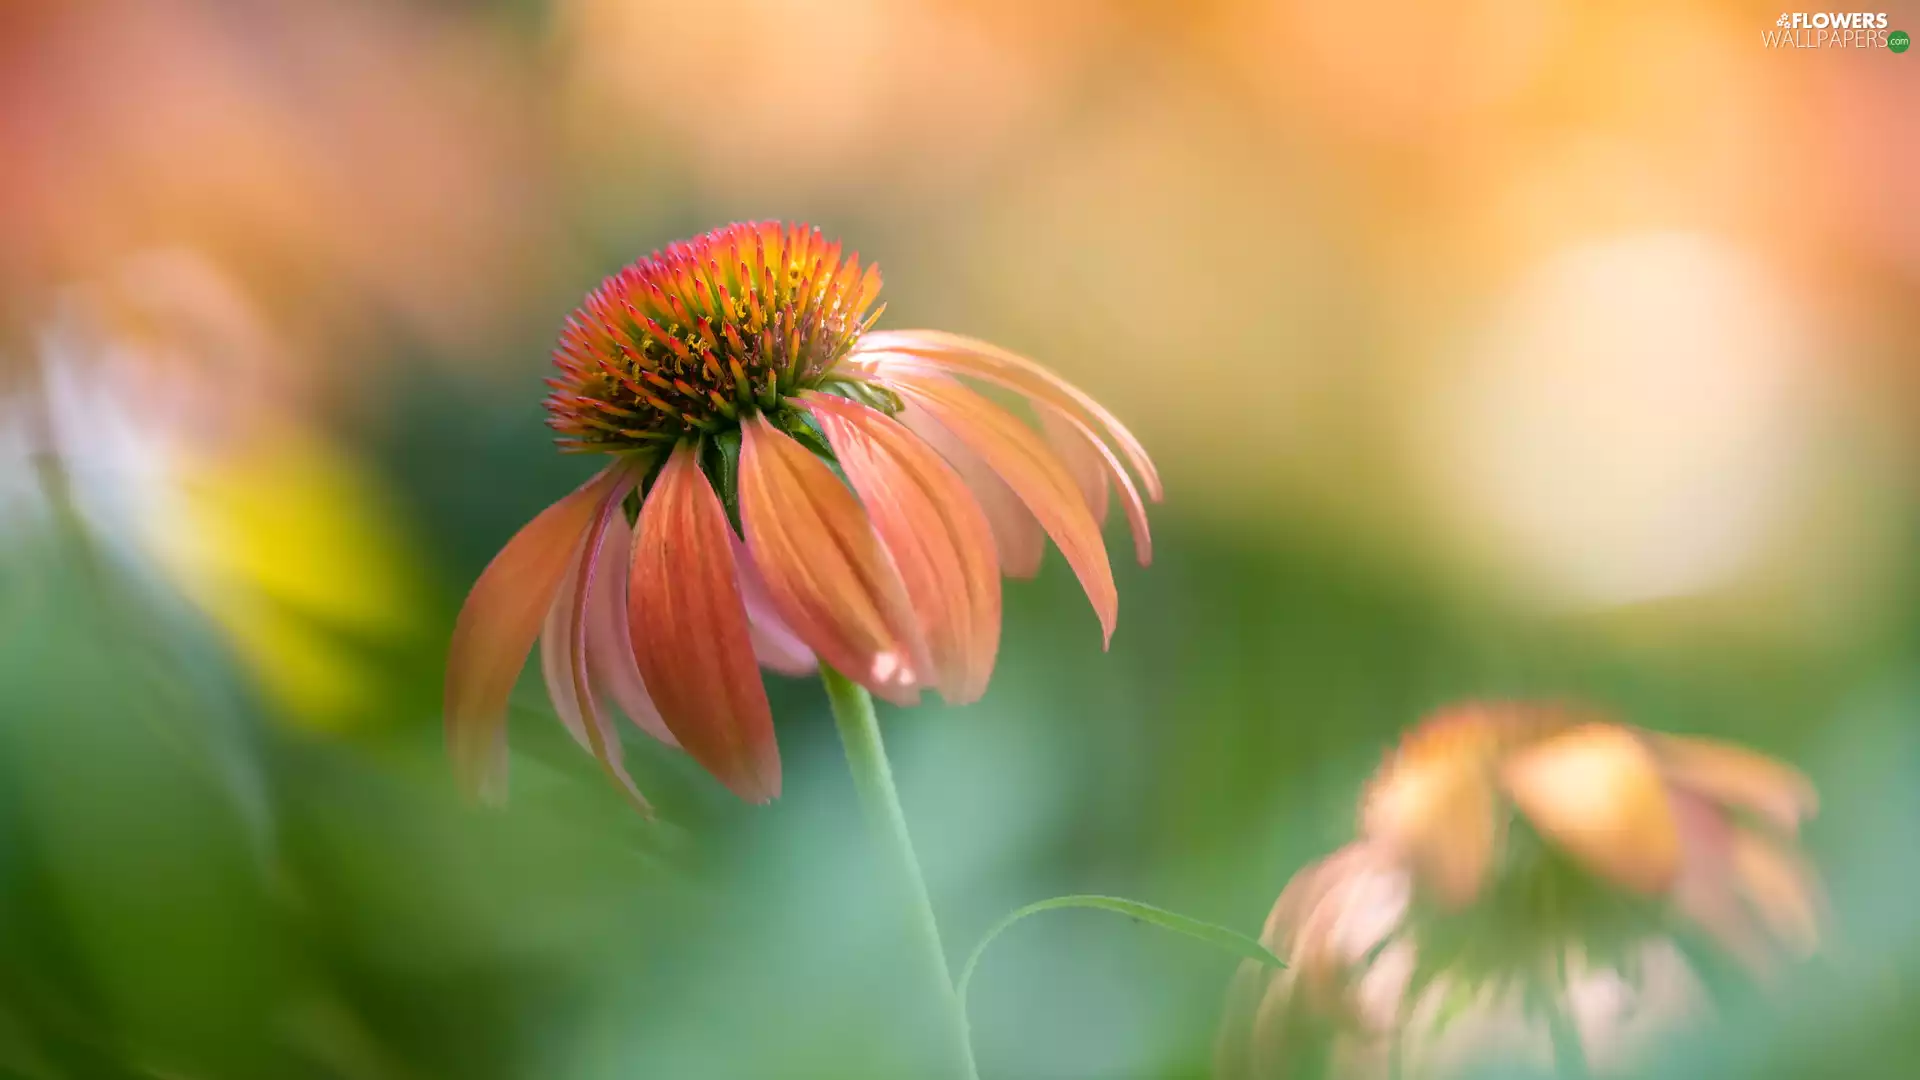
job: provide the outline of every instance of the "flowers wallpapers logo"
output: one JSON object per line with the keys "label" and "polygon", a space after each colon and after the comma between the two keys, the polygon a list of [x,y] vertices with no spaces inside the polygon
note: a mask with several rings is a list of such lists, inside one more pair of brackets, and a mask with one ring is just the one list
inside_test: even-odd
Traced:
{"label": "flowers wallpapers logo", "polygon": [[1888,15],[1884,12],[1816,12],[1784,12],[1775,20],[1774,29],[1763,31],[1763,42],[1767,48],[1886,48],[1895,53],[1904,51],[1905,44],[1895,45],[1898,33],[1888,33]]}

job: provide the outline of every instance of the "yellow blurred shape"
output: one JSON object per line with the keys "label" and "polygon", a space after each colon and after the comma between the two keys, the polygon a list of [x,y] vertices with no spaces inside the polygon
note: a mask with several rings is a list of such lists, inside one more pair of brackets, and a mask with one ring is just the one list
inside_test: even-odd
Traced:
{"label": "yellow blurred shape", "polygon": [[366,662],[370,651],[405,638],[414,627],[412,604],[418,581],[404,544],[367,478],[353,462],[315,435],[279,427],[238,453],[230,446],[217,455],[187,452],[178,459],[172,512],[148,516],[144,523],[157,558],[182,589],[224,631],[266,691],[296,719],[336,730],[363,722],[377,711],[380,688],[376,671]]}

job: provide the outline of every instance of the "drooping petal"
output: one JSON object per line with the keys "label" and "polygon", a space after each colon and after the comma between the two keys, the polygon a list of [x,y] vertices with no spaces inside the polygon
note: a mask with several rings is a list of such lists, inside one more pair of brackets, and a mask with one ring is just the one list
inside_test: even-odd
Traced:
{"label": "drooping petal", "polygon": [[1034,431],[1004,409],[942,375],[890,379],[887,385],[926,413],[976,453],[1012,487],[1065,556],[1080,581],[1101,622],[1104,640],[1110,643],[1117,617],[1118,597],[1100,530],[1071,475]]}
{"label": "drooping petal", "polygon": [[997,652],[1001,617],[1000,585],[990,524],[960,477],[929,447],[899,423],[866,405],[834,397],[812,394],[801,403],[816,419],[899,571],[926,643],[935,686],[950,704],[976,701],[985,691]]}
{"label": "drooping petal", "polygon": [[991,529],[1001,574],[1016,578],[1033,578],[1040,570],[1045,548],[1045,534],[1039,523],[1011,487],[978,456],[949,431],[909,402],[897,419],[936,450],[957,471],[985,513]]}
{"label": "drooping petal", "polygon": [[817,658],[775,609],[764,579],[745,544],[736,535],[733,539],[734,554],[743,601],[748,615],[749,632],[756,658],[761,665],[782,674],[796,677],[813,674],[817,669]]}
{"label": "drooping petal", "polygon": [[1223,1026],[1214,1039],[1213,1074],[1221,1078],[1237,1078],[1253,1075],[1250,1057],[1256,1030],[1254,1020],[1271,982],[1280,978],[1258,961],[1247,960],[1240,963],[1229,983],[1223,1011]]}
{"label": "drooping petal", "polygon": [[1683,844],[1683,868],[1671,895],[1676,908],[1748,969],[1762,977],[1773,977],[1784,958],[1805,959],[1818,945],[1827,905],[1817,875],[1788,842],[1737,822],[1726,806],[1682,788],[1673,791],[1672,798]]}
{"label": "drooping petal", "polygon": [[1091,443],[1069,419],[1054,410],[1041,408],[1035,410],[1048,445],[1066,466],[1085,498],[1096,521],[1104,525],[1109,507],[1109,486],[1106,462]]}
{"label": "drooping petal", "polygon": [[[1411,898],[1408,875],[1395,854],[1364,841],[1346,847],[1295,875],[1270,915],[1260,942],[1277,955],[1286,958],[1286,969],[1277,971],[1248,960],[1261,975],[1265,994],[1229,1003],[1221,1042],[1216,1044],[1216,1061],[1228,1071],[1215,1070],[1220,1080],[1248,1080],[1321,1074],[1315,1064],[1328,1062],[1333,1040],[1348,1023],[1355,1032],[1374,1026],[1369,1017],[1381,996],[1365,985],[1384,970],[1412,969],[1412,957],[1398,955],[1412,945],[1399,935]],[[1227,1037],[1239,1041],[1238,1048],[1225,1044]]]}
{"label": "drooping petal", "polygon": [[622,514],[615,514],[606,531],[606,552],[600,564],[587,610],[586,647],[590,675],[597,692],[612,700],[637,727],[666,745],[678,748],[679,742],[665,724],[644,683],[635,662],[628,612],[629,584],[634,533]]}
{"label": "drooping petal", "polygon": [[1755,751],[1709,738],[1653,735],[1650,742],[1663,773],[1676,784],[1727,805],[1756,814],[1788,833],[1795,831],[1800,821],[1816,812],[1819,798],[1811,782],[1798,770]]}
{"label": "drooping petal", "polygon": [[591,752],[591,745],[586,732],[573,686],[571,638],[569,625],[581,559],[585,546],[584,541],[576,549],[543,624],[539,644],[542,677],[550,700],[558,717],[581,748]]}
{"label": "drooping petal", "polygon": [[[1381,844],[1362,842],[1345,846],[1289,882],[1268,921],[1269,938],[1276,927],[1286,928],[1280,943],[1268,945],[1298,972],[1312,1004],[1323,1014],[1341,1011],[1352,1003],[1341,1000],[1350,990],[1341,977],[1392,935],[1403,920],[1411,900],[1411,884],[1400,863]],[[1289,896],[1296,884],[1303,885],[1300,894]]]}
{"label": "drooping petal", "polygon": [[1740,882],[1734,869],[1734,852],[1739,833],[1722,806],[1682,788],[1672,792],[1671,799],[1682,848],[1681,870],[1669,895],[1676,910],[1716,941],[1728,953],[1756,974],[1767,975],[1776,966],[1773,945],[1752,907],[1741,894]]}
{"label": "drooping petal", "polygon": [[1048,441],[1067,465],[1088,498],[1089,506],[1097,521],[1104,521],[1107,505],[1107,480],[1109,476],[1119,489],[1139,565],[1150,566],[1152,558],[1151,534],[1145,505],[1132,479],[1110,449],[1078,418],[1043,409],[1040,413]]}
{"label": "drooping petal", "polygon": [[493,800],[503,796],[506,776],[505,725],[508,699],[545,618],[607,491],[621,481],[620,465],[599,474],[526,524],[491,561],[469,594],[458,617],[449,647],[445,703],[446,739],[458,780],[468,791]]}
{"label": "drooping petal", "polygon": [[1680,836],[1673,808],[1653,759],[1640,739],[1620,727],[1604,724],[1584,724],[1516,751],[1503,764],[1500,778],[1517,807],[1548,841],[1558,846],[1592,872],[1624,888],[1651,896],[1671,888],[1681,868]]}
{"label": "drooping petal", "polygon": [[[637,789],[624,765],[624,750],[610,718],[600,706],[588,656],[589,603],[604,587],[598,578],[612,521],[619,517],[621,501],[637,478],[631,468],[622,469],[622,479],[603,497],[579,555],[576,573],[567,597],[566,653],[572,705],[576,710],[591,753],[639,811],[650,816],[651,807]],[[616,557],[626,554],[620,548]]]}
{"label": "drooping petal", "polygon": [[1421,886],[1446,908],[1461,909],[1477,899],[1503,840],[1504,820],[1496,811],[1495,791],[1482,763],[1474,758],[1439,757],[1402,759],[1368,790],[1363,807],[1363,832],[1408,859]]}
{"label": "drooping petal", "polygon": [[760,415],[745,423],[740,466],[740,504],[746,542],[764,578],[776,610],[821,659],[882,698],[907,706],[916,702],[928,665],[918,622],[896,567],[853,492],[817,457]]}
{"label": "drooping petal", "polygon": [[732,531],[725,510],[700,469],[693,445],[677,447],[642,504],[629,595],[629,618],[637,665],[666,725],[695,759],[742,798],[761,803],[779,795],[780,766],[769,704],[754,658],[732,552]]}
{"label": "drooping petal", "polygon": [[987,342],[945,332],[928,330],[875,331],[864,336],[849,359],[855,364],[871,364],[879,369],[904,366],[926,371],[961,374],[999,385],[1068,416],[1085,417],[1102,428],[1140,477],[1150,497],[1157,502],[1163,495],[1158,473],[1136,437],[1107,410],[1084,392],[1035,362]]}
{"label": "drooping petal", "polygon": [[[634,661],[626,605],[632,533],[622,515],[615,515],[606,528],[606,546],[586,611],[585,645],[589,674],[596,692],[612,700],[640,729],[669,746],[678,747],[679,743],[665,726],[644,685]],[[543,629],[540,643],[543,678],[555,711],[577,743],[589,752],[593,750],[573,683],[571,623],[575,591],[586,547],[581,545],[558,592]]]}
{"label": "drooping petal", "polygon": [[1735,836],[1730,866],[1746,899],[1771,935],[1795,959],[1806,959],[1818,948],[1824,906],[1817,876],[1800,856],[1773,838],[1750,831],[1742,831]]}

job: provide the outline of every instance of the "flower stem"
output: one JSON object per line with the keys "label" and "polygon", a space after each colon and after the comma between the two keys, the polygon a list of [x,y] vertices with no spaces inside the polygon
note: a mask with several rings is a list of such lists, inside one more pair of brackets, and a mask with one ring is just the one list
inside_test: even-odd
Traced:
{"label": "flower stem", "polygon": [[947,1072],[955,1080],[978,1080],[967,1026],[957,998],[925,880],[906,825],[869,692],[823,663],[820,669],[864,813],[896,875],[904,899],[909,902],[919,952],[937,997],[951,1064]]}

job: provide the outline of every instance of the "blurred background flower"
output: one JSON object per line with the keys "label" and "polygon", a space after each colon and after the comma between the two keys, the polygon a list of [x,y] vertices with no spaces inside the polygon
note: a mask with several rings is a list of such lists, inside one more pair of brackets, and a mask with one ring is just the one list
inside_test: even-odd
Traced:
{"label": "blurred background flower", "polygon": [[[550,446],[537,401],[560,320],[590,286],[646,250],[730,220],[809,219],[888,268],[890,325],[941,325],[1031,355],[1126,418],[1181,499],[1155,520],[1155,570],[1114,567],[1128,612],[1103,657],[1063,560],[1009,593],[993,690],[949,724],[923,708],[885,721],[942,922],[957,949],[1015,904],[1059,892],[1121,893],[1249,931],[1288,877],[1351,837],[1351,799],[1404,719],[1460,698],[1589,700],[1643,727],[1729,738],[1803,769],[1827,800],[1800,838],[1829,891],[1824,956],[1767,995],[1735,996],[1634,1060],[1646,1075],[1903,1075],[1919,1060],[1920,942],[1909,839],[1919,830],[1920,420],[1914,147],[1899,131],[1918,59],[1882,49],[1766,49],[1776,10],[1720,1],[1340,7],[1286,1],[774,3],[84,0],[0,9],[0,1071],[29,1076],[898,1077],[912,1057],[885,906],[874,903],[852,797],[818,690],[776,683],[785,794],[753,816],[675,755],[632,741],[627,762],[663,824],[632,821],[526,677],[513,701],[515,804],[494,817],[462,811],[441,762],[438,677],[459,594],[517,527],[589,471]],[[1015,928],[972,988],[975,1039],[988,1077],[1207,1076],[1225,963],[1127,926],[1067,917]]]}
{"label": "blurred background flower", "polygon": [[1703,1022],[1711,1012],[1707,988],[1730,968],[1754,979],[1777,979],[1782,963],[1810,957],[1820,938],[1821,888],[1794,840],[1816,799],[1808,782],[1791,768],[1729,743],[1640,732],[1578,707],[1487,704],[1450,707],[1412,730],[1364,791],[1361,838],[1295,876],[1268,917],[1263,942],[1292,966],[1279,972],[1248,961],[1235,977],[1218,1046],[1221,1077],[1451,1077],[1522,1059],[1573,1076],[1627,1072],[1648,1060],[1655,1035]]}
{"label": "blurred background flower", "polygon": [[399,651],[421,631],[413,557],[376,480],[316,428],[297,385],[282,379],[278,340],[231,281],[191,251],[131,255],[108,279],[62,288],[37,336],[28,376],[36,385],[10,403],[19,440],[6,460],[7,522],[13,531],[77,526],[67,544],[96,544],[114,557],[115,568],[175,592],[204,611],[266,692],[292,716],[321,725],[351,724],[379,714],[383,695],[365,655]]}

